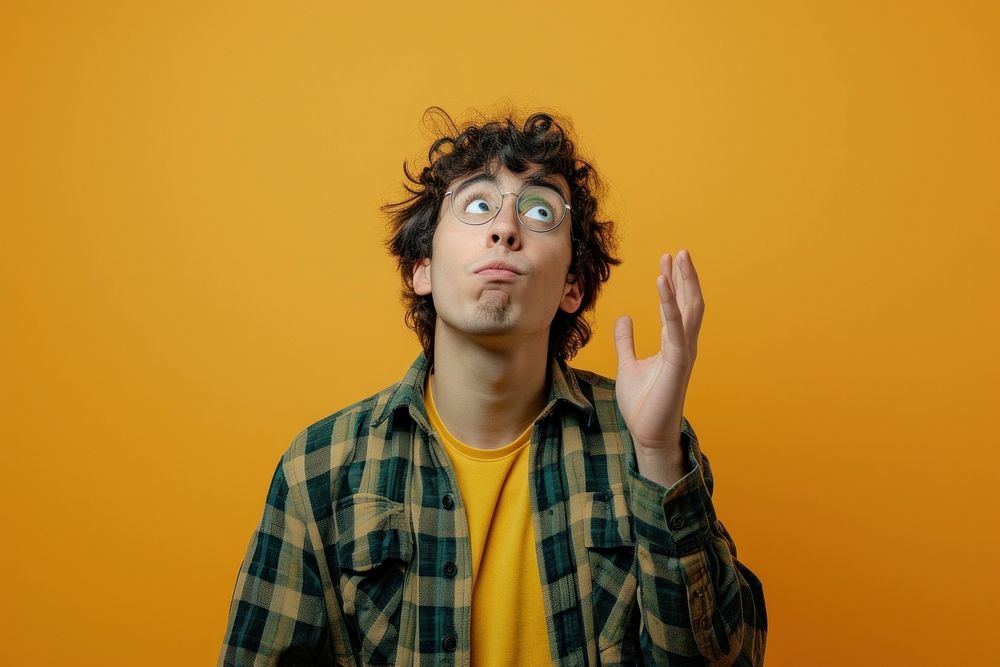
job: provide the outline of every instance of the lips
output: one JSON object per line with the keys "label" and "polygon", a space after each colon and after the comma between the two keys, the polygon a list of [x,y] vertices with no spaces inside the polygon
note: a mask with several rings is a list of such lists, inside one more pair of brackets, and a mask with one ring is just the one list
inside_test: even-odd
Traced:
{"label": "lips", "polygon": [[504,276],[511,277],[521,275],[521,271],[514,265],[500,261],[491,261],[482,265],[475,270],[475,273],[482,275],[499,276]]}
{"label": "lips", "polygon": [[516,278],[520,275],[510,270],[489,268],[477,272],[477,275],[487,277],[493,279],[512,279]]}

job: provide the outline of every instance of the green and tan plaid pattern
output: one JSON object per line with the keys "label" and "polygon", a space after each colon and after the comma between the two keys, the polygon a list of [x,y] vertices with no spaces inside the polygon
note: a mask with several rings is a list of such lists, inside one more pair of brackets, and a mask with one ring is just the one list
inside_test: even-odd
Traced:
{"label": "green and tan plaid pattern", "polygon": [[[237,578],[219,665],[470,665],[471,557],[464,506],[444,449],[429,426],[422,397],[428,363],[421,354],[401,382],[309,426],[296,437],[277,465],[260,523],[251,540]],[[762,665],[767,623],[761,582],[736,558],[736,545],[714,513],[712,471],[686,418],[681,429],[691,471],[669,489],[638,476],[631,440],[615,401],[613,380],[552,362],[549,401],[532,428],[529,482],[551,657],[557,665]]]}

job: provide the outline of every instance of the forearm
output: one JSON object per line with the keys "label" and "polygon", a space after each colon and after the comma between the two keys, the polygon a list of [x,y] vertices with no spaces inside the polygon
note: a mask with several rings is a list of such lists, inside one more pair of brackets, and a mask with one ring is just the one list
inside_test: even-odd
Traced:
{"label": "forearm", "polygon": [[636,527],[640,606],[644,616],[642,644],[647,659],[655,664],[682,665],[718,664],[723,665],[758,665],[762,663],[766,636],[766,618],[759,581],[747,568],[736,561],[735,546],[716,517],[711,498],[712,479],[707,460],[701,453],[693,433],[684,433],[681,442],[687,469],[668,486],[651,479],[636,469],[630,470],[631,499]]}

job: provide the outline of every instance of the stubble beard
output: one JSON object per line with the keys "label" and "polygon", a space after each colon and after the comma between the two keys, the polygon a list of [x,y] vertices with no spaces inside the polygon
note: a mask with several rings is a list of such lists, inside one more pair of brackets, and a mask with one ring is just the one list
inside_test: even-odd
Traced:
{"label": "stubble beard", "polygon": [[496,333],[498,327],[502,327],[508,323],[511,309],[510,298],[506,292],[490,290],[484,293],[476,305],[475,312],[476,320],[482,328],[479,333]]}

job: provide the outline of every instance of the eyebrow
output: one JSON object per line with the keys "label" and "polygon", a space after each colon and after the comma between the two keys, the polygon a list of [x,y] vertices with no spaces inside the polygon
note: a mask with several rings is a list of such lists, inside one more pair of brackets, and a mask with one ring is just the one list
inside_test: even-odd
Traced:
{"label": "eyebrow", "polygon": [[525,180],[525,184],[530,185],[546,186],[556,191],[565,199],[569,199],[568,194],[563,192],[562,188],[552,179],[546,176],[533,175]]}
{"label": "eyebrow", "polygon": [[[549,177],[536,174],[523,179],[526,187],[533,186],[540,186],[547,187],[556,191],[564,200],[569,198],[563,191],[559,184]],[[489,182],[500,187],[496,176],[483,173],[471,178],[464,182],[467,185],[483,182]]]}

